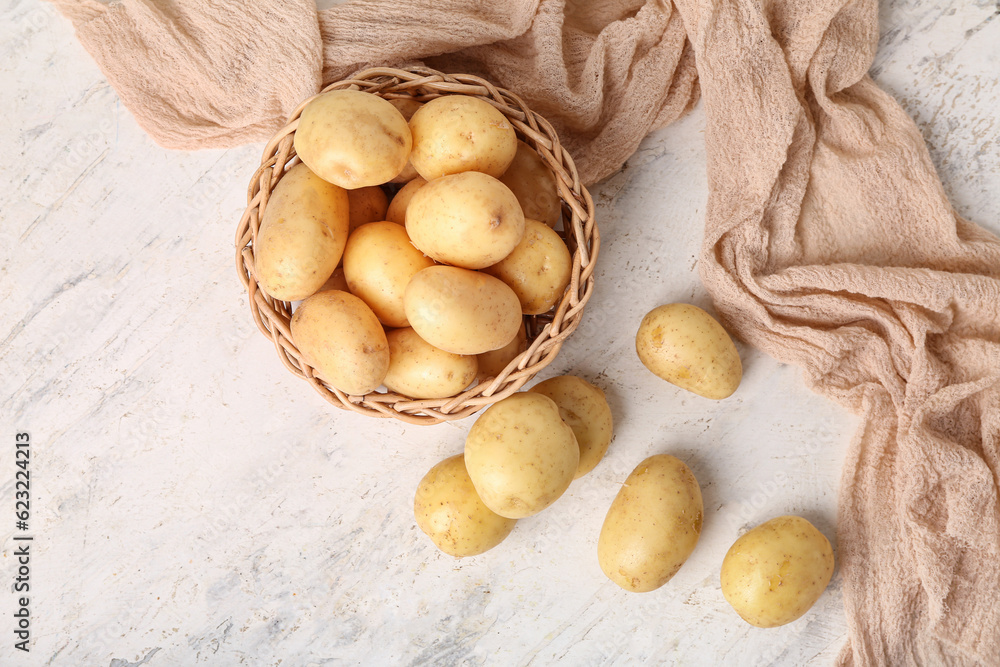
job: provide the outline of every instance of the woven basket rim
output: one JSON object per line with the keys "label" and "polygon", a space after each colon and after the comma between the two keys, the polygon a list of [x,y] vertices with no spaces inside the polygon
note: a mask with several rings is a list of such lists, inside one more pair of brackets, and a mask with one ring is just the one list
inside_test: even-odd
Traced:
{"label": "woven basket rim", "polygon": [[[273,343],[281,361],[292,373],[310,383],[315,390],[334,406],[374,417],[391,417],[411,424],[434,424],[466,417],[515,392],[554,360],[565,341],[578,327],[594,287],[594,269],[600,246],[592,197],[580,181],[576,167],[551,124],[530,109],[516,94],[471,74],[448,74],[420,65],[404,65],[400,67],[375,67],[358,71],[347,78],[324,87],[318,94],[303,101],[265,146],[260,164],[248,184],[247,205],[240,219],[235,237],[236,267],[258,329]],[[289,323],[293,304],[270,298],[259,286],[255,275],[253,246],[270,193],[289,167],[299,162],[292,143],[302,109],[319,94],[338,89],[356,89],[390,99],[410,96],[420,101],[453,94],[476,96],[491,104],[508,118],[520,139],[537,151],[554,175],[563,209],[562,226],[573,260],[570,285],[553,311],[540,316],[524,316],[528,329],[528,347],[497,376],[475,384],[456,396],[443,399],[413,399],[396,393],[375,391],[362,396],[349,395],[325,382],[303,358],[292,341]]]}

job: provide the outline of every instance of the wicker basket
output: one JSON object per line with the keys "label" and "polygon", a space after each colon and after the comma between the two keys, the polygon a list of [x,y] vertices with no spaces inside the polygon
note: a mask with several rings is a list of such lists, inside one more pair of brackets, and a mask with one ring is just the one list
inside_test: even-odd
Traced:
{"label": "wicker basket", "polygon": [[248,295],[251,310],[259,330],[273,342],[282,362],[293,373],[309,382],[322,396],[335,406],[375,417],[391,417],[413,424],[432,424],[465,417],[519,390],[528,380],[554,360],[563,343],[576,330],[594,287],[593,272],[600,245],[592,198],[580,182],[575,166],[548,122],[530,110],[518,96],[473,75],[445,74],[420,65],[403,69],[371,68],[326,87],[323,92],[338,89],[361,90],[389,99],[411,96],[422,102],[445,95],[458,94],[478,97],[490,103],[509,119],[521,139],[535,148],[554,173],[563,205],[562,235],[573,255],[571,284],[554,310],[543,315],[526,317],[528,349],[516,358],[497,377],[475,385],[455,397],[420,401],[390,392],[374,392],[361,396],[348,395],[322,381],[302,358],[292,340],[290,330],[292,304],[272,299],[260,289],[254,271],[254,242],[269,195],[286,170],[298,162],[292,143],[301,110],[309,100],[304,101],[265,147],[262,160],[248,187],[248,205],[240,220],[235,239],[237,270]]}

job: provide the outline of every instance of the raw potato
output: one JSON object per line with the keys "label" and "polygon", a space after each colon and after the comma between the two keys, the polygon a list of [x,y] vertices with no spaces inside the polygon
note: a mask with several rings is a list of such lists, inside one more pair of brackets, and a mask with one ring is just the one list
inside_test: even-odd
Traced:
{"label": "raw potato", "polygon": [[359,298],[343,291],[328,291],[318,293],[304,300],[294,312],[290,326],[293,341],[306,362],[318,371],[319,375],[333,386],[350,395],[364,395],[380,386],[389,366],[389,350],[384,330],[371,309]]}
{"label": "raw potato", "polygon": [[547,380],[532,387],[529,391],[542,394],[550,398],[558,405],[561,418],[573,429],[580,451],[580,459],[575,478],[579,478],[593,470],[606,454],[613,435],[613,417],[609,406],[602,390],[583,379],[572,375],[564,375]]}
{"label": "raw potato", "polygon": [[444,351],[427,343],[410,327],[391,330],[387,335],[390,354],[390,365],[383,382],[388,389],[415,399],[434,399],[454,396],[468,387],[476,378],[478,367],[477,357],[459,355]]}
{"label": "raw potato", "polygon": [[413,196],[427,181],[418,175],[401,188],[393,198],[389,205],[386,215],[387,220],[404,226],[406,211]]}
{"label": "raw potato", "polygon": [[510,533],[516,524],[516,520],[502,517],[491,511],[480,499],[467,472],[463,455],[459,454],[439,462],[424,476],[417,488],[414,503],[414,513],[418,527],[428,536],[440,550],[452,556],[463,557],[480,554],[500,544]]}
{"label": "raw potato", "polygon": [[510,190],[495,178],[478,172],[467,172],[438,178],[419,188],[410,201],[405,214],[405,226],[415,246],[439,262],[470,269],[480,269],[493,265],[507,256],[521,240],[525,231],[525,219],[516,198]]}
{"label": "raw potato", "polygon": [[554,175],[538,153],[523,141],[518,140],[515,158],[499,180],[509,187],[518,199],[526,218],[536,219],[554,228],[561,219],[562,213],[561,203]]}
{"label": "raw potato", "polygon": [[462,95],[448,95],[428,101],[410,119],[413,147],[410,159],[417,172],[429,181],[442,176],[469,171],[477,171],[496,177],[501,176],[511,163],[516,153],[517,141],[514,128],[502,113],[481,99]]}
{"label": "raw potato", "polygon": [[724,328],[704,310],[690,304],[674,303],[661,306],[648,313],[641,322],[636,337],[636,348],[640,361],[655,375],[681,388],[711,399],[723,399],[734,393],[742,379],[742,365],[734,343]]}
{"label": "raw potato", "polygon": [[[394,98],[389,101],[402,115],[408,123],[416,111],[424,104],[411,98]],[[390,181],[393,183],[406,183],[414,179],[418,174],[410,161],[408,161],[402,172]]]}
{"label": "raw potato", "polygon": [[363,224],[349,237],[344,254],[344,272],[350,292],[358,296],[368,305],[383,324],[390,327],[405,327],[409,325],[404,309],[403,296],[409,282],[421,270],[434,265],[433,261],[414,247],[402,226],[386,221]]}
{"label": "raw potato", "polygon": [[409,159],[412,141],[408,125],[400,112],[388,101],[370,93],[352,90],[337,90],[318,95],[303,108],[294,137],[294,147],[300,159],[324,180],[348,189],[379,185],[389,181],[400,174]]}
{"label": "raw potato", "polygon": [[517,294],[524,314],[536,315],[548,312],[559,302],[571,280],[572,258],[566,245],[556,232],[538,220],[526,219],[523,238],[507,256],[484,271],[504,281]]}
{"label": "raw potato", "polygon": [[572,429],[560,419],[558,406],[550,399],[539,393],[516,393],[499,401],[486,410],[471,428],[465,444],[465,461],[475,488],[484,504],[499,515],[515,519],[534,515],[548,507],[564,493],[572,481],[579,462],[579,449]]}
{"label": "raw potato", "polygon": [[820,597],[831,579],[834,568],[834,554],[828,539],[808,521],[798,516],[782,516],[766,522],[744,534],[730,548],[723,561],[720,578],[723,595],[740,616],[751,625],[764,628],[775,627],[789,623],[803,616]]}
{"label": "raw potato", "polygon": [[501,281],[486,274],[450,266],[432,266],[417,273],[406,287],[404,298],[405,313],[410,325],[426,341],[439,348],[456,354],[473,355],[505,347],[515,336],[522,321],[519,302],[513,291]]}
{"label": "raw potato", "polygon": [[370,222],[385,221],[388,205],[388,199],[384,191],[378,186],[370,186],[347,191],[350,205],[350,219],[349,230],[352,234],[357,227]]}
{"label": "raw potato", "polygon": [[255,270],[258,282],[266,293],[276,299],[289,302],[303,299],[319,290],[339,263],[347,240],[349,203],[347,191],[320,178],[300,162],[285,173],[271,194],[254,244]]}
{"label": "raw potato", "polygon": [[342,266],[340,266],[332,273],[330,277],[318,291],[316,292],[334,290],[339,290],[349,292],[349,287],[346,280]]}
{"label": "raw potato", "polygon": [[513,360],[527,349],[526,327],[522,319],[521,325],[515,338],[502,348],[477,355],[478,359],[478,379],[482,382],[489,378],[498,376],[507,366]]}
{"label": "raw potato", "polygon": [[628,477],[608,510],[598,541],[598,557],[601,568],[610,579],[624,589],[633,592],[648,592],[661,587],[674,576],[693,551],[699,539],[703,518],[703,503],[700,488],[691,470],[681,461],[673,456],[662,454],[652,456],[640,463]]}

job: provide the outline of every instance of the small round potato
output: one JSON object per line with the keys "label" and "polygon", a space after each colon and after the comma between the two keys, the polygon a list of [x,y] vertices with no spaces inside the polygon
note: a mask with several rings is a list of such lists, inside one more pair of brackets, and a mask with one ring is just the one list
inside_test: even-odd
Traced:
{"label": "small round potato", "polygon": [[515,196],[497,179],[477,171],[445,176],[427,183],[413,194],[405,214],[405,225],[414,245],[439,262],[470,269],[481,269],[495,264],[506,257],[522,239],[525,231],[525,220]]}
{"label": "small round potato", "polygon": [[661,306],[648,313],[641,322],[636,337],[636,350],[642,364],[657,376],[677,386],[707,398],[719,400],[734,394],[742,378],[742,365],[737,349],[725,329],[708,313],[692,304],[674,303]]}
{"label": "small round potato", "polygon": [[529,390],[549,397],[558,405],[561,417],[574,431],[580,450],[580,459],[575,478],[579,478],[593,470],[603,458],[609,447],[613,434],[613,417],[603,391],[599,388],[581,378],[571,375],[553,377],[536,385]]}
{"label": "small round potato", "polygon": [[498,376],[507,366],[513,360],[527,349],[526,327],[522,319],[521,325],[515,338],[502,348],[477,355],[478,361],[478,378],[480,382]]}
{"label": "small round potato", "polygon": [[390,202],[386,215],[386,220],[405,226],[405,215],[413,195],[428,181],[418,176],[408,182],[399,190]]}
{"label": "small round potato", "polygon": [[383,382],[388,389],[415,399],[433,399],[450,397],[462,392],[475,380],[478,368],[477,357],[450,353],[435,347],[425,341],[410,327],[391,330],[387,335],[390,354],[390,365]]}
{"label": "small round potato", "polygon": [[389,366],[389,351],[385,333],[374,313],[361,299],[346,292],[334,290],[318,293],[305,299],[294,312],[290,326],[293,341],[306,362],[316,370],[322,378],[333,386],[350,395],[363,395],[377,388],[383,381]]}
{"label": "small round potato", "polygon": [[484,504],[499,515],[515,519],[534,515],[548,507],[564,493],[572,481],[579,462],[579,450],[572,429],[560,419],[558,406],[549,398],[540,394],[523,392],[514,394],[495,403],[480,416],[469,432],[465,447],[465,459],[470,478]]}
{"label": "small round potato", "polygon": [[523,238],[507,256],[484,271],[502,280],[514,290],[518,297],[524,314],[536,315],[548,312],[559,302],[571,280],[573,260],[567,247],[558,234],[545,224],[536,220],[526,219]]}
{"label": "small round potato", "polygon": [[554,175],[538,153],[523,141],[518,140],[515,158],[499,180],[509,187],[518,199],[526,218],[536,219],[554,228],[561,219],[562,209]]}
{"label": "small round potato", "polygon": [[513,291],[501,281],[486,274],[450,266],[432,266],[417,273],[405,288],[404,309],[408,321],[421,338],[438,348],[460,355],[474,355],[504,347],[515,337],[522,320],[519,303]]}
{"label": "small round potato", "polygon": [[498,178],[504,173],[516,155],[517,140],[514,128],[502,113],[481,99],[462,95],[447,95],[429,101],[413,114],[409,124],[413,140],[413,148],[410,159],[417,172],[429,181],[446,175],[475,170]]}
{"label": "small round potato", "polygon": [[263,290],[273,298],[289,302],[303,299],[319,290],[339,263],[347,240],[348,228],[348,196],[345,190],[318,177],[304,164],[299,163],[286,172],[271,194],[254,245],[256,277]]}
{"label": "small round potato", "polygon": [[432,260],[425,256],[411,244],[404,227],[387,221],[381,221],[362,225],[349,238],[344,254],[344,273],[351,293],[361,298],[373,311],[382,323],[390,327],[407,327],[408,323],[404,308],[403,297],[407,284],[420,271],[435,264]]}
{"label": "small round potato", "polygon": [[352,90],[336,90],[318,95],[303,108],[294,137],[294,148],[300,159],[324,180],[348,189],[354,189],[386,183],[400,174],[409,159],[412,140],[408,125],[400,112],[388,101],[370,93]]}
{"label": "small round potato", "polygon": [[358,227],[366,223],[386,220],[388,198],[380,186],[369,186],[347,191],[350,205],[350,220],[349,229],[351,233]]}
{"label": "small round potato", "polygon": [[699,485],[691,470],[681,461],[673,456],[662,454],[649,457],[637,466],[626,480],[607,513],[598,541],[598,557],[601,568],[610,579],[624,589],[633,592],[648,592],[661,587],[674,576],[693,551],[699,539],[703,520],[703,503]]}
{"label": "small round potato", "polygon": [[414,503],[414,513],[417,525],[435,544],[443,552],[456,557],[474,556],[489,550],[501,543],[512,532],[517,520],[499,516],[488,508],[478,496],[466,469],[463,455],[459,454],[439,462],[424,476],[417,488]]}
{"label": "small round potato", "polygon": [[806,613],[819,598],[829,583],[834,569],[834,554],[828,539],[806,519],[796,516],[782,516],[766,522],[747,532],[734,543],[724,558],[720,574],[722,594],[739,615],[751,625],[764,628],[776,627],[792,622]]}
{"label": "small round potato", "polygon": [[[416,111],[424,104],[412,98],[395,98],[388,101],[403,115],[404,119],[408,122]],[[418,176],[416,170],[412,165],[412,163],[408,161],[402,172],[390,181],[393,183],[406,183]]]}

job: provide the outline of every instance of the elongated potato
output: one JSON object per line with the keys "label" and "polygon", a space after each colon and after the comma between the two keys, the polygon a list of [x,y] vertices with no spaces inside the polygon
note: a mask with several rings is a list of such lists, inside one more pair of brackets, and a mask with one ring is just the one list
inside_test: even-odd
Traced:
{"label": "elongated potato", "polygon": [[[402,114],[407,123],[411,119],[413,114],[424,104],[412,98],[395,98],[388,101]],[[419,176],[412,163],[408,161],[402,172],[390,181],[393,183],[406,183]]]}
{"label": "elongated potato", "polygon": [[349,213],[348,195],[345,190],[321,179],[300,162],[290,169],[275,186],[264,213],[254,246],[255,270],[258,282],[265,292],[273,298],[289,302],[303,299],[319,290],[339,263],[347,240]]}
{"label": "elongated potato", "polygon": [[690,469],[681,460],[669,455],[654,455],[641,462],[628,477],[609,509],[598,540],[598,557],[601,568],[611,580],[627,591],[646,592],[659,588],[672,578],[694,550],[701,532],[703,517],[703,503],[699,485]]}
{"label": "elongated potato", "polygon": [[439,462],[424,476],[417,488],[414,503],[414,513],[418,527],[428,536],[440,550],[452,556],[463,557],[478,555],[500,544],[510,533],[516,524],[516,519],[502,517],[491,511],[480,499],[467,472],[463,455],[459,454]]}
{"label": "elongated potato", "polygon": [[350,395],[366,394],[381,385],[389,366],[389,350],[384,330],[372,311],[361,299],[346,292],[335,290],[318,293],[305,299],[293,313],[290,326],[293,341],[307,363],[318,371],[319,375],[333,386]]}
{"label": "elongated potato", "polygon": [[430,399],[451,397],[461,392],[475,380],[478,368],[477,357],[450,353],[435,347],[425,341],[410,327],[391,330],[387,335],[390,353],[390,365],[383,382],[388,389],[415,399]]}
{"label": "elongated potato", "polygon": [[410,325],[425,341],[445,351],[463,355],[474,355],[504,347],[515,337],[522,320],[519,301],[513,291],[501,281],[487,274],[449,266],[432,266],[417,273],[409,282],[404,293],[404,310]]}
{"label": "elongated potato", "polygon": [[434,265],[433,261],[414,247],[402,226],[386,221],[363,224],[349,237],[344,254],[344,274],[351,293],[359,297],[368,305],[383,324],[392,327],[405,327],[409,325],[404,308],[403,296],[410,281],[421,270]]}
{"label": "elongated potato", "polygon": [[527,349],[527,340],[526,329],[523,319],[516,335],[505,347],[478,354],[478,377],[481,383],[489,378],[498,376],[512,360]]}
{"label": "elongated potato", "polygon": [[347,191],[350,205],[350,214],[349,229],[351,233],[360,226],[367,223],[385,220],[388,206],[388,198],[384,191],[378,186],[370,186]]}
{"label": "elongated potato", "polygon": [[389,204],[386,216],[386,220],[405,226],[405,216],[409,205],[414,195],[428,181],[418,176],[411,180],[398,191]]}
{"label": "elongated potato", "polygon": [[515,519],[533,515],[547,508],[563,494],[572,481],[579,462],[579,450],[572,429],[561,420],[557,405],[545,395],[524,392],[514,394],[495,403],[480,416],[469,432],[465,448],[465,459],[470,478],[484,504],[499,515]]}
{"label": "elongated potato", "polygon": [[550,227],[554,228],[561,219],[562,212],[561,203],[553,173],[536,151],[523,141],[518,140],[516,154],[511,164],[499,179],[515,194],[526,218],[538,220]]}
{"label": "elongated potato", "polygon": [[705,311],[693,305],[682,303],[662,305],[648,313],[641,322],[636,337],[636,350],[640,360],[655,375],[681,388],[711,399],[722,400],[734,393],[742,378],[741,360],[732,339],[721,325]]}
{"label": "elongated potato", "polygon": [[524,235],[521,240],[508,255],[497,263],[484,269],[484,271],[504,281],[518,296],[524,314],[536,315],[548,312],[559,302],[571,280],[573,260],[566,245],[556,232],[542,222],[526,218]]}
{"label": "elongated potato", "polygon": [[782,516],[766,522],[747,532],[734,543],[723,560],[720,577],[723,595],[742,618],[752,625],[764,628],[775,627],[789,623],[803,616],[820,597],[831,579],[834,568],[834,554],[828,539],[806,519],[796,516]]}
{"label": "elongated potato", "polygon": [[510,190],[495,178],[478,172],[467,172],[441,177],[422,186],[413,194],[405,214],[405,225],[414,245],[436,261],[469,269],[481,269],[495,264],[510,254],[522,239],[525,231],[525,219],[516,198]]}
{"label": "elongated potato", "polygon": [[580,459],[575,478],[579,478],[593,470],[606,454],[613,435],[613,417],[603,391],[599,388],[583,379],[572,375],[565,375],[552,378],[535,385],[529,391],[542,394],[549,397],[558,405],[561,417],[574,431],[580,450]]}
{"label": "elongated potato", "polygon": [[516,134],[511,124],[503,114],[482,99],[461,95],[448,95],[431,100],[413,114],[410,120],[410,128],[413,139],[413,149],[409,159],[417,172],[429,181],[447,175],[470,171],[477,171],[496,177],[502,176],[516,155]]}
{"label": "elongated potato", "polygon": [[336,90],[321,94],[312,100],[303,108],[294,137],[294,146],[299,158],[324,180],[348,189],[384,184],[399,175],[409,160],[412,139],[408,124],[399,111],[388,101],[373,94],[352,90]]}

